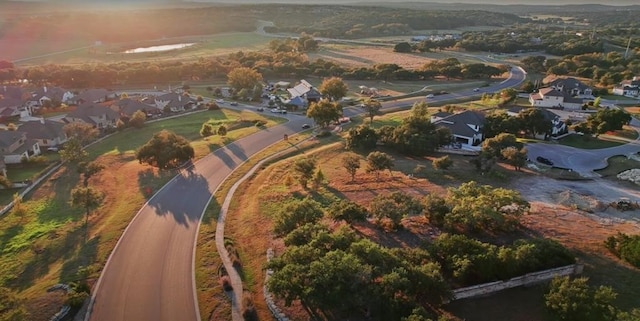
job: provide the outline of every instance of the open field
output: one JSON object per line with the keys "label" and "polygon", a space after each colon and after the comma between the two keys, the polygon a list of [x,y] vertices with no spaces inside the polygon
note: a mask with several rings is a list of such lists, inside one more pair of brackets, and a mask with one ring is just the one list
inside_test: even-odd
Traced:
{"label": "open field", "polygon": [[198,159],[214,149],[239,137],[248,135],[260,129],[254,126],[242,127],[230,131],[225,139],[215,135],[206,140],[200,138],[198,134],[203,122],[234,124],[239,119],[265,119],[269,127],[277,123],[258,113],[225,111],[205,111],[178,118],[147,124],[142,130],[128,129],[90,147],[88,152],[97,163],[104,165],[105,169],[90,179],[89,185],[97,187],[106,197],[100,208],[92,213],[89,219],[88,240],[84,241],[84,210],[69,207],[69,191],[82,181],[74,166],[64,166],[47,180],[24,201],[25,215],[18,216],[11,212],[0,219],[0,246],[3,250],[0,254],[0,284],[16,290],[27,306],[32,315],[31,320],[48,320],[60,306],[56,304],[43,304],[50,301],[46,289],[56,283],[74,281],[85,278],[92,284],[98,277],[104,263],[124,229],[148,197],[175,175],[175,171],[160,171],[155,168],[139,163],[134,156],[136,145],[149,139],[153,133],[163,128],[179,132],[191,139]]}
{"label": "open field", "polygon": [[[132,62],[151,61],[184,60],[193,60],[203,57],[220,56],[243,50],[261,50],[272,39],[252,32],[232,33],[203,36],[192,36],[169,38],[154,40],[123,43],[107,44],[95,46],[91,43],[89,48],[84,48],[88,45],[68,44],[65,48],[73,49],[83,48],[67,52],[62,49],[51,50],[46,48],[55,48],[48,45],[45,41],[41,48],[36,46],[31,48],[31,52],[26,53],[20,58],[28,58],[17,62],[21,66],[38,65],[47,63],[68,64],[101,63],[111,63],[123,61]],[[128,54],[122,53],[126,50],[143,47],[147,47],[181,43],[197,43],[191,47],[163,52],[157,52]],[[56,50],[61,52],[56,54]]]}
{"label": "open field", "polygon": [[[394,52],[392,47],[385,47],[362,45],[334,45],[322,45],[320,51],[308,55],[311,60],[322,59],[335,62],[339,64],[354,67],[369,67],[375,64],[396,64],[406,69],[418,69],[430,61],[450,58],[451,54],[447,51],[443,52],[407,53],[400,53]],[[476,62],[481,61],[468,56],[456,56],[462,64]]]}

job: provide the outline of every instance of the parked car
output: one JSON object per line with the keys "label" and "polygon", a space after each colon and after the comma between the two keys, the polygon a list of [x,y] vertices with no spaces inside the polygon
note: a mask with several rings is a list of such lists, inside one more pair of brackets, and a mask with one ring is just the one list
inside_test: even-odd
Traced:
{"label": "parked car", "polygon": [[48,147],[47,150],[47,151],[52,152],[58,152],[59,150],[59,148],[54,146],[50,146],[52,147]]}
{"label": "parked car", "polygon": [[303,124],[302,127],[304,129],[309,129],[311,126],[308,124]]}
{"label": "parked car", "polygon": [[553,166],[554,163],[550,160],[541,156],[539,156],[535,159],[539,162],[543,164],[550,165],[548,166]]}

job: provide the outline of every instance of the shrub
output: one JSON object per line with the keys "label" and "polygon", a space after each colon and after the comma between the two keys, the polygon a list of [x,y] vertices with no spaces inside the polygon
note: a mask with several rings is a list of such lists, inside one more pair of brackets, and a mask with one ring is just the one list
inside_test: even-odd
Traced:
{"label": "shrub", "polygon": [[439,170],[439,169],[446,170],[452,166],[453,164],[453,160],[451,160],[449,156],[442,156],[444,157],[437,158],[433,161],[433,165],[434,169]]}
{"label": "shrub", "polygon": [[220,281],[224,291],[231,291],[233,288],[230,281],[229,277],[226,275],[222,277],[221,276]]}
{"label": "shrub", "polygon": [[249,295],[246,292],[243,297],[243,310],[242,315],[244,320],[249,321],[255,321],[259,320],[257,314],[253,301]]}
{"label": "shrub", "polygon": [[605,246],[615,255],[633,265],[640,268],[640,235],[631,236],[623,233],[619,233],[615,236],[610,236],[605,242]]}
{"label": "shrub", "polygon": [[427,170],[425,165],[419,164],[413,169],[413,174],[416,176],[423,176],[426,174]]}
{"label": "shrub", "polygon": [[73,292],[68,294],[68,296],[66,300],[66,305],[67,305],[72,308],[78,308],[82,307],[85,301],[85,300],[89,298],[89,294],[85,292]]}

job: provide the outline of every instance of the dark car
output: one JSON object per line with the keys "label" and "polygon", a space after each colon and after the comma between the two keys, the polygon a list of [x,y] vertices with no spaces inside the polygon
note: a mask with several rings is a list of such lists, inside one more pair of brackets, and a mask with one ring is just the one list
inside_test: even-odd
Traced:
{"label": "dark car", "polygon": [[543,164],[550,165],[548,166],[553,166],[554,163],[550,160],[541,156],[539,156],[535,159],[539,162]]}
{"label": "dark car", "polygon": [[264,110],[264,108],[260,107],[258,108],[257,109],[258,112],[263,112]]}
{"label": "dark car", "polygon": [[231,102],[230,105],[233,106],[238,106],[238,103],[236,102]]}
{"label": "dark car", "polygon": [[302,127],[304,129],[309,129],[311,126],[308,124],[303,124]]}

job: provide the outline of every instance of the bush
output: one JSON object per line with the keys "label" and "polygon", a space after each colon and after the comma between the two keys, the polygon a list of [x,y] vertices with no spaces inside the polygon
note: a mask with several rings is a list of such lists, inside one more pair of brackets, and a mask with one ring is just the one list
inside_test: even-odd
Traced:
{"label": "bush", "polygon": [[244,320],[249,321],[255,321],[259,320],[257,314],[253,301],[249,295],[245,293],[243,297],[243,306],[244,306],[242,314]]}
{"label": "bush", "polygon": [[427,171],[426,166],[421,164],[419,164],[413,169],[413,173],[416,177],[417,176],[421,177],[425,175]]}
{"label": "bush", "polygon": [[229,277],[226,275],[222,277],[221,276],[220,281],[224,291],[231,291],[233,288],[230,281]]}
{"label": "bush", "polygon": [[434,169],[439,170],[439,169],[446,170],[452,166],[453,164],[453,160],[451,160],[449,156],[442,156],[444,157],[437,158],[433,161],[433,165]]}
{"label": "bush", "polygon": [[623,233],[619,233],[615,236],[611,236],[605,241],[605,245],[613,254],[627,262],[637,267],[640,267],[640,235],[631,236]]}
{"label": "bush", "polygon": [[67,305],[72,308],[78,308],[82,307],[85,301],[85,300],[89,298],[89,294],[85,292],[73,292],[68,294],[68,296],[66,300],[66,305]]}

